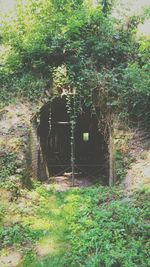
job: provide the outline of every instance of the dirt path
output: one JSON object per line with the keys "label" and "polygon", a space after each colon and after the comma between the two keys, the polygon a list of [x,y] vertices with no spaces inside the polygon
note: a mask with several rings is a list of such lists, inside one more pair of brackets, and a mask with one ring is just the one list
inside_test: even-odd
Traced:
{"label": "dirt path", "polygon": [[54,185],[55,189],[58,191],[65,191],[69,189],[75,187],[73,188],[78,188],[91,186],[97,182],[98,182],[98,180],[93,178],[94,177],[82,177],[77,174],[76,176],[75,174],[74,185],[73,184],[71,173],[66,173],[62,176],[59,176],[52,178],[49,179],[49,183]]}
{"label": "dirt path", "polygon": [[[4,211],[4,215],[0,226],[3,232],[3,233],[8,232],[6,237],[4,236],[3,244],[0,253],[0,267],[19,267],[30,266],[28,262],[35,258],[35,262],[40,262],[47,256],[51,258],[52,266],[55,261],[54,266],[60,265],[59,261],[68,248],[68,245],[66,239],[67,226],[63,209],[64,205],[61,193],[53,193],[53,185],[44,184],[46,185],[39,186],[35,189],[31,191],[26,190],[22,190],[20,197],[12,202],[10,197],[10,193],[5,189],[0,189],[1,196],[2,196]],[[20,235],[24,235],[24,231],[26,232],[25,236],[23,239]],[[15,235],[19,236],[16,241]],[[5,244],[7,239],[9,245]],[[0,202],[0,208],[1,206],[1,200]],[[11,219],[9,215],[9,214],[11,214]]]}

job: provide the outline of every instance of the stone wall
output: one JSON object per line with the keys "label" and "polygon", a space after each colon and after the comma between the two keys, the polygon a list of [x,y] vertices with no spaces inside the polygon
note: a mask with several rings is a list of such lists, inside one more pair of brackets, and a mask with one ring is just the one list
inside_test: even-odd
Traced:
{"label": "stone wall", "polygon": [[[11,174],[15,180],[15,177],[20,177],[23,183],[30,183],[30,178],[32,177],[36,179],[43,180],[47,178],[46,172],[46,168],[43,160],[39,142],[37,135],[36,127],[36,123],[31,123],[31,119],[34,114],[30,103],[16,103],[18,104],[8,106],[0,111],[0,162],[4,165],[6,161],[8,166],[1,166],[6,173],[6,179],[7,177],[7,172]],[[13,170],[11,171],[11,164],[9,161],[10,156],[16,162],[12,162]],[[8,172],[8,168],[10,168],[10,171]]]}
{"label": "stone wall", "polygon": [[40,145],[40,141],[38,136],[37,135],[37,126],[35,122],[33,122],[30,126],[29,144],[28,151],[28,157],[29,161],[28,165],[30,166],[31,174],[34,177],[41,181],[46,180],[48,177],[47,169],[46,164],[44,161]]}

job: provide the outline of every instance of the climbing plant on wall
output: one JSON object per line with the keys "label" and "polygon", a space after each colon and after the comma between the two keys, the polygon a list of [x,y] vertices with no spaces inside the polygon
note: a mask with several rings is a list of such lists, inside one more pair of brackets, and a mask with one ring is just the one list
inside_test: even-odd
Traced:
{"label": "climbing plant on wall", "polygon": [[[78,95],[85,99],[88,106],[91,100],[91,92],[97,89],[106,93],[106,98],[109,105],[113,106],[112,110],[118,111],[117,107],[122,108],[119,101],[124,94],[121,88],[126,82],[128,78],[127,73],[131,72],[131,65],[136,61],[137,68],[141,73],[140,66],[143,61],[148,50],[148,45],[141,53],[142,42],[140,45],[134,38],[137,23],[140,21],[139,17],[134,17],[125,29],[124,24],[109,16],[110,8],[114,1],[97,1],[97,5],[92,5],[92,1],[48,1],[44,0],[40,1],[33,1],[27,0],[23,6],[21,1],[17,1],[15,16],[1,21],[1,43],[3,43],[3,53],[0,71],[3,96],[5,99],[5,92],[9,91],[10,95],[17,94],[29,97],[32,100],[39,98],[45,91],[55,87],[53,81],[58,67],[62,69],[63,65],[67,70],[66,80],[68,76],[67,87],[62,80],[59,87],[63,84],[65,90],[74,86]],[[135,83],[134,75],[130,75],[130,85],[138,88],[140,84]],[[126,89],[129,101],[131,96],[128,93],[129,89]],[[143,66],[142,73],[147,72]],[[141,74],[146,81],[147,77]]]}
{"label": "climbing plant on wall", "polygon": [[[59,94],[67,94],[68,111],[70,115],[70,121],[73,129],[75,122],[76,114],[82,110],[82,103],[92,108],[94,95],[96,99],[96,105],[100,106],[101,112],[99,117],[101,128],[104,124],[109,131],[113,124],[113,120],[116,116],[123,118],[127,117],[135,121],[144,120],[147,125],[150,117],[149,104],[150,88],[149,83],[150,83],[148,74],[149,64],[147,61],[150,46],[149,39],[145,40],[135,38],[136,31],[138,23],[143,21],[144,17],[134,16],[130,18],[126,22],[115,19],[110,15],[112,6],[114,1],[90,1],[78,0],[74,1],[64,0],[53,1],[39,0],[35,1],[27,0],[24,5],[18,0],[16,6],[15,15],[2,18],[0,31],[1,51],[2,56],[0,66],[1,93],[0,97],[3,102],[13,96],[22,96],[34,101],[46,96],[46,98]],[[74,100],[75,111],[72,115],[71,104]],[[145,13],[146,19],[149,15],[148,8]],[[72,94],[75,90],[75,98],[72,100]]]}

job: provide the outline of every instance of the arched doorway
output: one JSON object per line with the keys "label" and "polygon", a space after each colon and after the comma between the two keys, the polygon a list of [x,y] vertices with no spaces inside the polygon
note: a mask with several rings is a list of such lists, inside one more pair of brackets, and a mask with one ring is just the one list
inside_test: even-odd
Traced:
{"label": "arched doorway", "polygon": [[[38,134],[40,138],[40,143],[43,155],[49,171],[49,175],[51,176],[62,174],[71,171],[71,135],[69,115],[68,116],[66,105],[66,101],[65,97],[57,97],[51,102],[42,107],[40,114],[40,124],[38,128]],[[74,139],[75,151],[75,173],[82,176],[86,176],[91,177],[91,179],[100,177],[104,176],[108,176],[107,172],[108,162],[107,155],[108,157],[108,147],[103,135],[99,130],[98,123],[98,119],[96,113],[93,113],[91,108],[83,106],[82,111],[78,116],[76,122]]]}

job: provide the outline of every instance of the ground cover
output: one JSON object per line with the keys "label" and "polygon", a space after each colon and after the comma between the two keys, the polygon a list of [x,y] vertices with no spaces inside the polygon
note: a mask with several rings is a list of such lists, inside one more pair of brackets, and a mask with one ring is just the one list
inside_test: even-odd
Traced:
{"label": "ground cover", "polygon": [[0,246],[1,250],[0,259],[0,266],[5,267],[15,266],[22,267],[30,266],[31,267],[75,267],[79,266],[86,267],[98,267],[102,266],[111,267],[115,266],[126,267],[139,266],[146,267],[150,264],[148,252],[149,243],[148,239],[149,215],[149,202],[148,200],[149,190],[147,186],[125,196],[123,190],[119,187],[111,187],[96,186],[85,188],[76,188],[63,191],[57,190],[54,185],[46,184],[34,184],[33,190],[20,189],[20,195],[12,199],[11,190],[7,188],[1,188],[0,215]]}

